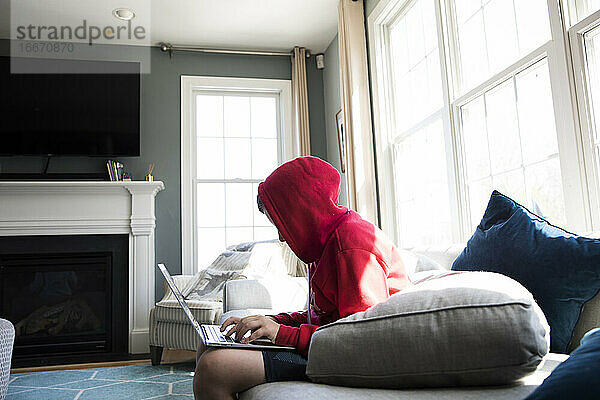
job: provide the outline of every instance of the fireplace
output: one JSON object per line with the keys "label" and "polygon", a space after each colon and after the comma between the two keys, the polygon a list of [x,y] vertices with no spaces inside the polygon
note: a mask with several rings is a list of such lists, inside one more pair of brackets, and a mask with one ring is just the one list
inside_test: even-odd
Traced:
{"label": "fireplace", "polygon": [[[121,236],[125,252],[121,262],[126,265],[127,277],[123,278],[122,285],[127,288],[126,311],[122,313],[127,332],[127,354],[132,355],[148,354],[149,332],[149,312],[155,301],[155,243],[154,235],[156,223],[155,212],[155,196],[165,187],[161,181],[147,182],[70,181],[16,182],[0,182],[0,254],[10,255],[37,254],[42,250],[46,254],[62,253],[103,252],[110,250],[95,245],[102,243],[102,237]],[[62,244],[65,237],[70,237],[69,241],[83,243],[79,248],[54,247]],[[52,236],[59,238],[57,242],[43,250],[39,246],[49,241]],[[39,238],[33,241],[19,241],[24,237]],[[117,263],[113,255],[113,278]],[[2,243],[12,243],[8,247]]]}
{"label": "fireplace", "polygon": [[54,236],[0,237],[0,316],[13,322],[15,326],[15,340],[13,354],[13,367],[124,359],[128,358],[128,237],[124,235],[102,235],[68,236]]}

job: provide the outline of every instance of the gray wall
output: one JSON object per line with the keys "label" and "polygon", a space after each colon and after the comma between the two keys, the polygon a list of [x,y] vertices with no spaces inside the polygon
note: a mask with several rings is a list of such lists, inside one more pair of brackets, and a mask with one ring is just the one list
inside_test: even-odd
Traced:
{"label": "gray wall", "polygon": [[[288,56],[256,56],[176,52],[172,60],[157,48],[151,48],[151,73],[141,75],[141,132],[140,157],[118,157],[132,174],[135,180],[142,180],[150,163],[155,163],[154,177],[165,183],[165,190],[158,194],[156,200],[156,261],[165,263],[173,274],[181,273],[180,146],[180,75],[193,75],[262,78],[291,79],[291,64]],[[309,110],[311,133],[311,149],[313,154],[323,158],[327,157],[326,135],[323,99],[323,73],[315,68],[314,56],[307,61],[308,88],[310,105]],[[51,160],[48,172],[106,172],[105,157],[56,157]],[[0,172],[42,172],[45,157],[14,157],[0,157]],[[156,274],[156,295],[158,299],[163,295],[162,278]],[[8,55],[10,42],[0,39],[0,54]],[[136,47],[131,46],[131,52],[135,55]]]}
{"label": "gray wall", "polygon": [[324,96],[324,77],[323,70],[317,70],[316,65],[315,56],[311,56],[307,61],[307,84],[309,108],[309,121],[310,129],[311,151],[312,155],[319,157],[327,161],[327,147],[325,121]]}
{"label": "gray wall", "polygon": [[345,174],[341,174],[341,165],[336,122],[336,114],[341,108],[339,65],[339,55],[338,36],[336,35],[328,47],[325,53],[325,65],[323,77],[324,87],[325,113],[326,143],[327,141],[327,160],[340,171],[342,178],[341,192],[339,200],[341,204],[348,205],[347,198],[347,192],[345,179]]}

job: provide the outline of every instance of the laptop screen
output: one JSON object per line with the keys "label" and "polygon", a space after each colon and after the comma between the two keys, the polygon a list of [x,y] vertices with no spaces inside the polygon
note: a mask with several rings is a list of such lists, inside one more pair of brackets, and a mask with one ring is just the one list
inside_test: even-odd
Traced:
{"label": "laptop screen", "polygon": [[187,317],[192,324],[194,328],[200,336],[200,337],[204,339],[203,331],[198,323],[193,316],[186,302],[181,293],[175,284],[172,278],[166,268],[164,264],[158,264],[159,269],[165,278],[168,284],[172,291],[182,308]]}

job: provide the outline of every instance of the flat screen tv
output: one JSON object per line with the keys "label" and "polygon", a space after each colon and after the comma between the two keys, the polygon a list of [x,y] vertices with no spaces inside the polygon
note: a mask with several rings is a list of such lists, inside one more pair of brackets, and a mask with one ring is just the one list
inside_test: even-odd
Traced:
{"label": "flat screen tv", "polygon": [[[19,70],[50,70],[62,73],[23,73],[11,74],[11,58],[0,56],[0,155],[69,155],[92,156],[139,156],[140,130],[140,64],[135,62],[55,60],[28,58],[12,59],[19,64]],[[81,73],[81,71],[93,71],[101,73]]]}

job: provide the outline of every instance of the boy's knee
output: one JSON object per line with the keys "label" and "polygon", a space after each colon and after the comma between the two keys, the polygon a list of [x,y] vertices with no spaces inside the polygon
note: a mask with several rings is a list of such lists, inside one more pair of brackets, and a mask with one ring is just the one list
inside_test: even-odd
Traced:
{"label": "boy's knee", "polygon": [[204,382],[214,382],[219,376],[219,355],[217,351],[208,350],[199,356],[197,361],[196,366],[194,377],[194,381],[200,384]]}
{"label": "boy's knee", "polygon": [[213,398],[212,393],[216,391],[219,391],[221,382],[220,383],[218,352],[211,351],[210,350],[204,352],[198,359],[193,380],[193,388],[195,399],[208,399]]}

